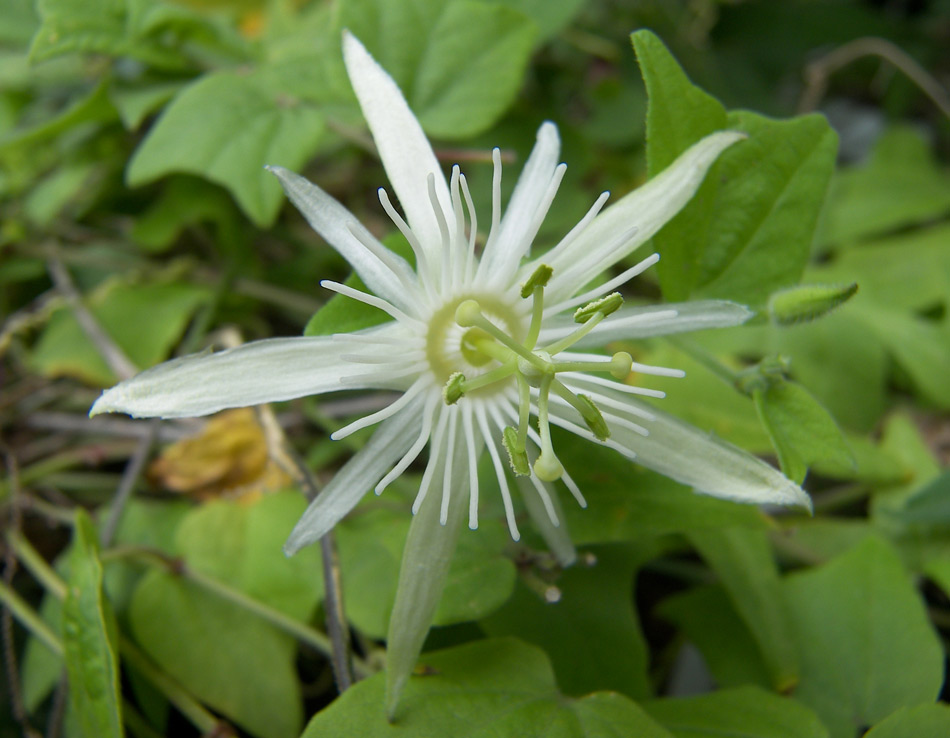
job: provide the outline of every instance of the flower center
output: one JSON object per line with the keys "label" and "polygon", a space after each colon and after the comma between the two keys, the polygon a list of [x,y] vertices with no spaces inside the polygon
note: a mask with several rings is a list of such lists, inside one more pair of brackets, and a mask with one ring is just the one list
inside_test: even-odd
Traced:
{"label": "flower center", "polygon": [[543,347],[538,347],[543,311],[543,290],[553,273],[550,267],[542,264],[522,287],[521,296],[532,299],[531,321],[525,336],[517,338],[487,316],[482,302],[472,297],[455,302],[454,323],[465,330],[460,339],[460,352],[471,367],[490,367],[470,378],[460,371],[449,374],[442,393],[447,404],[455,404],[466,394],[515,379],[519,390],[519,427],[506,427],[502,437],[513,471],[519,475],[530,475],[526,450],[531,404],[531,388],[537,389],[537,412],[540,453],[533,466],[536,476],[545,481],[556,481],[563,473],[563,469],[554,452],[551,440],[549,416],[550,392],[554,392],[577,410],[593,434],[600,440],[607,440],[609,430],[600,411],[588,396],[575,394],[556,378],[557,372],[606,371],[623,380],[631,370],[632,360],[629,354],[620,351],[607,361],[555,361],[554,356],[570,347],[586,335],[602,320],[621,306],[623,301],[619,293],[612,293],[577,310],[573,318],[581,325],[572,334]]}
{"label": "flower center", "polygon": [[520,337],[524,335],[523,316],[508,303],[493,295],[464,295],[450,301],[434,312],[430,319],[426,340],[426,356],[431,370],[439,382],[444,383],[455,373],[461,372],[474,376],[485,370],[494,358],[490,350],[486,353],[486,342],[495,343],[485,330],[475,327],[463,328],[456,322],[455,315],[460,305],[473,300],[483,307],[487,320],[506,334]]}

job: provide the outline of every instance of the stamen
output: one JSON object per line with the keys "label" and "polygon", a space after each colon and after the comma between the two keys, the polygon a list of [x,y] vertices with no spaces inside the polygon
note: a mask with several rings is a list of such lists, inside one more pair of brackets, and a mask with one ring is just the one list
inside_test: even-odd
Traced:
{"label": "stamen", "polygon": [[605,317],[611,314],[620,308],[623,303],[623,298],[621,294],[616,291],[606,296],[591,302],[575,311],[573,318],[576,323],[588,323],[597,313],[602,313]]}
{"label": "stamen", "polygon": [[518,431],[514,427],[506,426],[503,431],[502,438],[503,444],[508,454],[510,466],[513,472],[519,476],[530,476],[531,471],[524,445],[520,443]]}
{"label": "stamen", "polygon": [[545,374],[541,381],[539,388],[538,407],[538,424],[540,440],[540,454],[534,464],[535,474],[542,480],[552,482],[557,480],[563,472],[563,467],[558,460],[554,451],[550,433],[549,416],[548,410],[550,387],[555,378],[550,374]]}
{"label": "stamen", "polygon": [[502,366],[496,368],[477,376],[470,380],[463,380],[461,387],[463,394],[471,392],[475,390],[492,384],[510,376],[517,372],[517,366],[513,361]]}
{"label": "stamen", "polygon": [[444,212],[438,199],[435,189],[435,179],[434,174],[430,172],[427,177],[428,194],[438,226],[442,242],[441,275],[443,290],[447,290],[450,285],[451,246],[448,228]]}
{"label": "stamen", "polygon": [[392,416],[411,402],[428,383],[426,379],[419,379],[411,387],[391,404],[380,410],[365,416],[331,433],[330,438],[335,441],[340,440],[363,428],[376,424]]}
{"label": "stamen", "polygon": [[463,385],[465,381],[464,375],[460,372],[456,372],[449,377],[442,390],[443,400],[446,405],[453,405],[457,403],[460,398],[464,395]]}
{"label": "stamen", "polygon": [[541,331],[543,314],[543,291],[554,271],[548,266],[542,263],[522,286],[521,293],[522,298],[532,297],[532,314],[528,332],[523,344],[529,349],[534,349]]}
{"label": "stamen", "polygon": [[340,283],[329,280],[321,280],[320,286],[381,310],[385,312],[395,319],[404,322],[412,323],[421,326],[426,325],[421,321],[407,315],[387,301],[375,296],[352,288]]}
{"label": "stamen", "polygon": [[559,382],[555,381],[552,386],[556,394],[574,408],[581,416],[592,433],[602,442],[610,436],[610,431],[601,412],[593,402],[589,396],[582,394],[575,395],[569,389]]}
{"label": "stamen", "polygon": [[601,312],[596,312],[579,327],[565,336],[551,344],[545,347],[545,350],[553,355],[558,354],[578,342],[593,330],[606,316]]}

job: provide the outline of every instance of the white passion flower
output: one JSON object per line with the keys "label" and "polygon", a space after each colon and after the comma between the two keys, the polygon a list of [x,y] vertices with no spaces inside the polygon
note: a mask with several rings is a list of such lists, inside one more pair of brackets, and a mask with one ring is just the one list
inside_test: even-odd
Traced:
{"label": "white passion flower", "polygon": [[640,308],[623,307],[617,288],[658,261],[655,254],[591,290],[587,285],[645,243],[689,201],[719,153],[744,137],[734,132],[718,132],[697,143],[655,178],[606,209],[606,192],[557,246],[535,259],[528,252],[564,175],[556,126],[544,122],[503,216],[500,198],[501,161],[495,149],[491,218],[484,248],[477,248],[478,223],[467,181],[456,165],[447,181],[421,128],[394,81],[351,34],[343,34],[345,65],[403,214],[380,188],[380,204],[415,252],[416,269],[384,246],[347,210],[317,186],[279,166],[270,169],[315,230],[347,260],[372,293],[324,280],[323,287],[386,312],[390,323],[342,335],[267,339],[217,353],[186,356],[155,367],[102,393],[90,413],[121,412],[140,417],[202,416],[226,409],[343,390],[394,390],[402,393],[392,404],[333,433],[335,440],[373,424],[376,431],[309,506],[284,547],[289,554],[325,535],[372,488],[379,494],[428,448],[390,623],[387,663],[390,714],[418,655],[438,601],[461,520],[478,526],[478,461],[484,450],[490,457],[513,539],[519,537],[509,480],[515,480],[529,515],[563,564],[575,556],[560,520],[555,484],[562,483],[583,506],[583,495],[556,456],[549,429],[554,425],[608,447],[703,493],[739,501],[810,507],[808,495],[768,464],[636,399],[662,394],[625,383],[630,371],[681,377],[682,371],[634,364],[626,352],[608,356],[590,351],[612,341],[741,324],[751,316],[745,306],[714,300]]}
{"label": "white passion flower", "polygon": [[429,447],[429,456],[413,511],[431,494],[440,497],[440,520],[445,524],[452,495],[468,496],[470,528],[478,527],[478,458],[485,448],[491,458],[513,538],[519,538],[508,482],[512,471],[521,488],[535,490],[551,526],[559,526],[552,483],[560,480],[582,506],[583,495],[556,457],[549,432],[552,424],[607,446],[702,493],[744,502],[810,506],[808,495],[769,465],[636,399],[661,394],[624,383],[630,371],[681,377],[681,371],[635,364],[625,352],[608,356],[577,351],[617,340],[736,325],[748,319],[750,311],[732,302],[711,300],[644,308],[622,307],[616,288],[658,261],[655,254],[588,292],[583,288],[648,240],[687,203],[721,151],[744,137],[731,131],[712,134],[689,149],[661,174],[605,210],[606,191],[559,244],[539,258],[524,260],[564,174],[556,126],[544,123],[503,215],[500,200],[501,162],[495,149],[491,223],[484,249],[476,249],[477,221],[465,175],[455,165],[447,182],[430,145],[397,86],[354,36],[344,33],[343,45],[346,68],[405,217],[399,214],[384,189],[378,190],[382,207],[413,248],[417,269],[381,244],[352,214],[316,185],[280,167],[269,167],[315,230],[349,262],[373,295],[327,280],[323,287],[386,312],[393,321],[355,333],[262,340],[219,353],[186,356],[154,367],[104,392],[89,413],[122,412],[138,417],[197,417],[226,409],[342,390],[387,389],[403,393],[392,404],[332,434],[338,440],[363,427],[380,425],[371,439],[341,470],[308,509],[285,544],[289,554],[320,538],[354,507],[368,489],[380,493]]}

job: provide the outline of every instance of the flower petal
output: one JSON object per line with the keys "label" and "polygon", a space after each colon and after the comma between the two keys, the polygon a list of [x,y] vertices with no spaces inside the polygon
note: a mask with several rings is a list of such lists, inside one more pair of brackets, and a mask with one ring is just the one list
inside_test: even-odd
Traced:
{"label": "flower petal", "polygon": [[[417,285],[417,279],[409,264],[402,258],[385,247],[342,205],[316,185],[304,178],[282,167],[270,166],[268,170],[277,176],[287,195],[313,228],[346,260],[369,288],[376,294],[404,310],[414,312],[414,302],[407,295],[406,285]],[[372,250],[365,244],[372,244]]]}
{"label": "flower petal", "polygon": [[408,449],[414,439],[410,429],[418,425],[423,409],[423,403],[417,401],[381,424],[364,447],[353,456],[336,474],[331,481],[311,503],[294,528],[284,546],[285,554],[290,555],[318,540],[355,507],[358,502]]}
{"label": "flower petal", "polygon": [[[90,416],[110,412],[122,412],[137,417],[191,417],[207,415],[225,409],[286,400],[313,394],[378,385],[361,383],[354,377],[343,387],[340,376],[368,373],[373,367],[356,367],[341,359],[341,353],[352,351],[352,344],[335,341],[332,336],[266,339],[216,353],[206,352],[178,358],[153,367],[103,392],[91,408]],[[362,332],[366,335],[393,333],[393,325]]]}
{"label": "flower petal", "polygon": [[[725,131],[710,135],[693,145],[660,174],[604,210],[570,246],[557,254],[550,266],[555,270],[545,294],[546,299],[556,302],[577,293],[596,276],[629,254],[649,239],[687,204],[704,178],[708,170],[723,150],[745,137],[742,133]],[[541,258],[525,266],[521,272],[528,275],[541,263]]]}
{"label": "flower petal", "polygon": [[441,234],[428,192],[428,178],[431,173],[434,177],[435,194],[449,224],[455,221],[447,182],[433,151],[420,125],[394,80],[372,57],[358,39],[348,32],[344,32],[343,41],[344,60],[350,80],[372,134],[387,174],[405,213],[407,221],[426,251],[431,264],[440,264]]}
{"label": "flower petal", "polygon": [[[599,324],[586,336],[576,343],[575,347],[601,346],[613,341],[646,338],[684,332],[730,327],[742,324],[755,314],[741,304],[722,300],[702,300],[679,303],[672,303],[638,307],[621,308]],[[545,344],[556,341],[576,330],[578,326],[569,314],[550,321],[541,334],[540,343]]]}
{"label": "flower petal", "polygon": [[[442,595],[451,560],[468,506],[469,484],[468,465],[459,462],[467,456],[464,434],[458,427],[452,435],[455,448],[446,448],[431,478],[437,480],[434,485],[437,489],[443,481],[443,464],[450,454],[456,461],[451,470],[451,492],[445,525],[440,524],[442,497],[433,490],[426,495],[419,511],[412,520],[403,555],[387,640],[386,706],[388,716],[392,721],[402,691],[415,665]],[[462,423],[461,413],[454,413],[451,422]]]}
{"label": "flower petal", "polygon": [[556,126],[550,122],[544,122],[538,130],[535,145],[520,175],[496,234],[486,245],[479,268],[479,276],[489,280],[494,277],[505,284],[510,280],[510,276],[530,247],[544,214],[539,212],[542,207],[546,213],[549,204],[546,197],[557,167],[560,150],[560,140]]}
{"label": "flower petal", "polygon": [[[700,493],[745,503],[797,506],[811,511],[812,503],[807,493],[776,469],[743,450],[649,405],[617,392],[604,388],[600,392],[641,411],[646,410],[655,417],[647,422],[640,421],[649,431],[649,436],[643,436],[618,424],[612,425],[610,441],[634,453],[638,463],[693,488]],[[552,412],[571,420],[568,410],[552,407]]]}

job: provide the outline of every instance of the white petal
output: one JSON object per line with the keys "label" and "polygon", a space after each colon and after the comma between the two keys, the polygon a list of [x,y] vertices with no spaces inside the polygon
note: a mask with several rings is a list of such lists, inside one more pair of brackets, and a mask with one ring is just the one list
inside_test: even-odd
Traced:
{"label": "white petal", "polygon": [[[680,303],[670,303],[641,307],[628,307],[622,308],[605,319],[574,346],[579,347],[601,346],[613,341],[647,338],[684,332],[731,327],[743,324],[754,315],[752,311],[740,304],[722,300],[702,300]],[[578,327],[569,314],[549,321],[540,338],[540,344],[551,343],[575,331]]]}
{"label": "white petal", "polygon": [[512,271],[517,268],[521,259],[527,252],[540,224],[537,216],[540,207],[548,208],[545,196],[557,168],[560,151],[560,140],[554,123],[544,122],[538,130],[535,145],[520,175],[497,232],[486,246],[479,269],[479,275],[490,279],[495,275],[508,282]]}
{"label": "white petal", "polygon": [[646,437],[614,424],[610,440],[635,453],[638,463],[693,488],[700,493],[745,503],[798,506],[811,511],[812,503],[806,492],[776,469],[745,451],[651,406],[607,390],[605,393],[634,407],[647,409],[656,417],[644,424],[650,433]]}
{"label": "white petal", "polygon": [[[710,135],[691,147],[660,174],[604,210],[570,246],[557,254],[549,265],[555,270],[545,294],[546,299],[556,302],[567,298],[578,292],[593,278],[629,254],[649,239],[687,204],[704,178],[709,168],[724,149],[744,138],[744,134],[726,131]],[[618,235],[631,232],[635,228],[635,232],[622,244],[616,243]],[[525,266],[524,272],[533,271],[542,259]]]}
{"label": "white petal", "polygon": [[[90,415],[111,412],[122,412],[137,417],[193,417],[206,415],[228,408],[249,406],[344,389],[340,381],[341,376],[363,373],[367,367],[355,367],[340,359],[341,353],[352,350],[352,346],[328,336],[266,339],[216,353],[207,352],[178,358],[153,367],[105,391],[92,406]],[[374,386],[354,380],[344,388]],[[393,332],[390,326],[374,330],[384,334]]]}
{"label": "white petal", "polygon": [[285,553],[290,556],[303,547],[318,540],[343,518],[376,483],[395,461],[405,453],[414,435],[408,431],[419,424],[423,408],[421,402],[416,402],[382,423],[364,447],[344,465],[310,505],[294,528],[284,546]]}
{"label": "white petal", "polygon": [[432,149],[420,125],[394,80],[372,57],[358,39],[344,31],[343,44],[344,59],[350,80],[372,134],[389,179],[410,225],[429,255],[430,264],[440,264],[441,235],[428,192],[428,175],[433,174],[436,195],[448,222],[454,222],[449,191],[445,177]]}
{"label": "white petal", "polygon": [[415,301],[407,292],[406,285],[416,285],[416,277],[408,263],[383,245],[342,205],[316,185],[304,178],[282,167],[270,166],[268,170],[277,176],[289,198],[303,215],[311,226],[339,253],[345,258],[367,286],[377,295],[410,312],[414,311]]}

